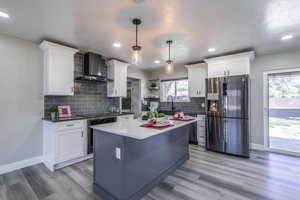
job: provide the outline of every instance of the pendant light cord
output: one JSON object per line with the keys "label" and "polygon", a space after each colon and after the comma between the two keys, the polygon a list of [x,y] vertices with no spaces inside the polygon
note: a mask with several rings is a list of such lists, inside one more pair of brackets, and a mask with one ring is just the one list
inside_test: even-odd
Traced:
{"label": "pendant light cord", "polygon": [[136,23],[136,46],[138,46],[138,25]]}
{"label": "pendant light cord", "polygon": [[171,45],[169,41],[169,61],[170,59],[170,45]]}

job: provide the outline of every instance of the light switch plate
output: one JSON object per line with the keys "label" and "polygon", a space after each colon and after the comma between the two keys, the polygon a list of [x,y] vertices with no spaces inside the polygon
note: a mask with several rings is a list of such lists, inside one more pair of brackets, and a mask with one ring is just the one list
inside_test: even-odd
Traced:
{"label": "light switch plate", "polygon": [[115,155],[118,160],[121,160],[121,149],[118,147],[116,147],[115,151]]}

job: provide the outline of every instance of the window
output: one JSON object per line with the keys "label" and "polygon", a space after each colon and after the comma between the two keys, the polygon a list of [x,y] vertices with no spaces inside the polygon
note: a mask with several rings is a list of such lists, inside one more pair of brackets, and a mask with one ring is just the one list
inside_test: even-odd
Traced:
{"label": "window", "polygon": [[[186,79],[177,79],[179,80],[174,80],[162,81],[161,84],[161,100],[162,102],[166,102],[171,101],[171,98],[169,96],[172,96],[176,102],[182,102],[189,101],[188,90],[188,80]],[[169,99],[167,98],[169,97]]]}

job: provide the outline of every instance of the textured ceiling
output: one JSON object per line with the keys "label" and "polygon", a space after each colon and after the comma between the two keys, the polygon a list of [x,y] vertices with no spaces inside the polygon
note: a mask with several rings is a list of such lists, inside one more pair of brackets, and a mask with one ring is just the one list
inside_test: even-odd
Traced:
{"label": "textured ceiling", "polygon": [[[200,60],[205,57],[246,48],[252,48],[259,54],[263,54],[282,51],[289,49],[296,49],[300,47],[300,0],[143,0],[96,0],[0,0],[0,9],[8,12],[12,18],[8,20],[0,20],[0,32],[39,43],[42,39],[49,39],[63,42],[81,49],[99,52],[106,56],[130,61],[130,48],[134,43],[134,27],[131,23],[132,18],[138,17],[142,19],[143,23],[140,27],[140,43],[143,48],[143,65],[138,67],[145,69],[160,66],[152,62],[158,59],[163,63],[167,58],[167,46],[164,42],[169,39],[175,40],[172,49],[172,59],[177,63],[186,63]],[[289,41],[280,41],[281,36],[290,33],[294,34],[294,39]],[[113,42],[120,42],[123,46],[117,49],[113,47]],[[218,50],[211,54],[206,50],[212,46]]]}

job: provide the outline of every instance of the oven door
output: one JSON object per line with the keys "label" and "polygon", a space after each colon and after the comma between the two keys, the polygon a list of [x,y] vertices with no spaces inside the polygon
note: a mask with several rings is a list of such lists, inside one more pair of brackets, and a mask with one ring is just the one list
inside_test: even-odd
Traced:
{"label": "oven door", "polygon": [[92,120],[88,120],[87,135],[87,153],[89,154],[93,153],[93,130],[91,127],[90,129],[91,123]]}
{"label": "oven door", "polygon": [[87,125],[88,125],[87,130],[87,152],[88,154],[92,154],[93,152],[93,134],[94,130],[91,128],[90,127],[90,126],[103,124],[115,122],[117,121],[117,118],[115,117],[111,117],[107,118],[95,119],[88,120]]}

